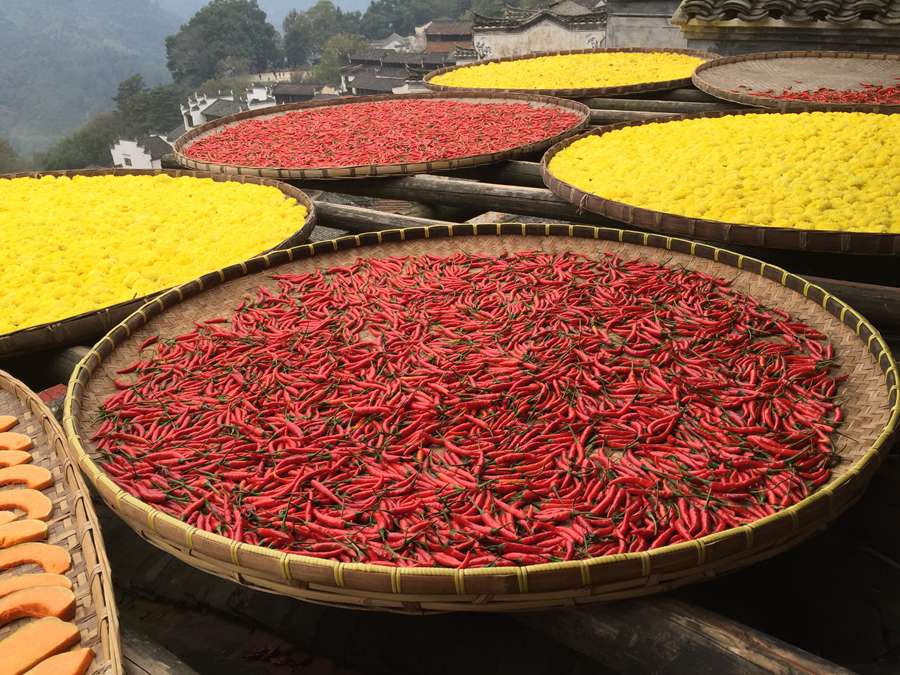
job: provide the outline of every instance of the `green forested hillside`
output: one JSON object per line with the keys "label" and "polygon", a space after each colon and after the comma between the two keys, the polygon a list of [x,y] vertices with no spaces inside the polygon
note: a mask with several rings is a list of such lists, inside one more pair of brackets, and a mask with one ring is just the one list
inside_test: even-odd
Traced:
{"label": "green forested hillside", "polygon": [[8,138],[19,153],[28,155],[44,148],[83,123],[95,113],[113,108],[112,100],[119,82],[135,73],[142,73],[149,84],[169,80],[165,65],[165,37],[178,31],[180,20],[150,0],[1,0],[0,5],[0,41],[3,57],[0,61],[0,85],[4,93],[0,100],[0,138]]}

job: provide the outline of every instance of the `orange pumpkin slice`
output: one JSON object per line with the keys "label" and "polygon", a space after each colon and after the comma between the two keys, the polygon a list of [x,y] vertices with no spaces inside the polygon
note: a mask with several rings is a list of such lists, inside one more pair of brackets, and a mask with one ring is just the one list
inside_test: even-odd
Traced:
{"label": "orange pumpkin slice", "polygon": [[0,415],[0,432],[5,432],[11,429],[17,425],[18,421],[16,417],[5,415]]}
{"label": "orange pumpkin slice", "polygon": [[7,509],[14,508],[25,512],[27,518],[45,520],[49,519],[53,506],[49,498],[41,492],[31,489],[11,489],[9,490],[0,490],[0,509]]}
{"label": "orange pumpkin slice", "polygon": [[[0,550],[0,570],[16,567],[25,564],[36,564],[43,568],[45,572],[61,574],[67,571],[71,566],[71,558],[67,550],[59,546],[38,542],[27,542]],[[0,667],[0,673],[4,672]]]}
{"label": "orange pumpkin slice", "polygon": [[5,467],[23,464],[30,462],[32,458],[29,452],[18,450],[0,450],[0,467]]}
{"label": "orange pumpkin slice", "polygon": [[0,526],[0,549],[23,543],[37,541],[46,539],[48,534],[48,527],[46,522],[40,520],[30,519],[24,520],[17,520],[7,524]]}
{"label": "orange pumpkin slice", "polygon": [[73,588],[70,578],[60,574],[39,573],[8,576],[0,580],[0,598],[20,590],[28,588],[37,587],[57,586],[69,589]]}
{"label": "orange pumpkin slice", "polygon": [[11,432],[0,433],[0,450],[26,451],[32,448],[33,444],[30,438],[23,434]]}
{"label": "orange pumpkin slice", "polygon": [[30,464],[21,464],[19,465],[0,468],[0,485],[15,484],[20,483],[25,485],[29,488],[39,490],[45,489],[53,484],[53,476],[49,470],[41,466]]}
{"label": "orange pumpkin slice", "polygon": [[1,526],[16,520],[19,517],[18,514],[12,511],[0,511],[0,526]]}
{"label": "orange pumpkin slice", "polygon": [[75,597],[72,590],[56,586],[27,588],[10,594],[0,599],[0,625],[4,625],[18,619],[25,618],[31,618],[54,617],[67,620],[73,618],[75,611]]}
{"label": "orange pumpkin slice", "polygon": [[49,657],[64,651],[80,641],[79,629],[72,623],[66,622],[54,617],[48,617],[29,622],[0,642],[0,673],[7,675],[21,675]]}
{"label": "orange pumpkin slice", "polygon": [[25,673],[25,675],[84,675],[90,666],[94,656],[92,649],[88,648],[82,648],[50,657]]}

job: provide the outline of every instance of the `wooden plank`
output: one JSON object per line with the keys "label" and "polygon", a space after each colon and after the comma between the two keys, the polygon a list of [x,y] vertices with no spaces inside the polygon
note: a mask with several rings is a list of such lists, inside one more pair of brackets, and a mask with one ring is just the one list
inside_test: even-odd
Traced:
{"label": "wooden plank", "polygon": [[673,101],[663,100],[647,100],[612,98],[589,98],[580,101],[592,109],[627,111],[638,111],[688,114],[739,109],[744,108],[740,104],[721,102]]}
{"label": "wooden plank", "polygon": [[602,125],[623,122],[652,120],[657,119],[673,119],[681,116],[681,113],[663,112],[654,112],[626,110],[591,109],[591,124]]}
{"label": "wooden plank", "polygon": [[533,613],[512,615],[516,620],[593,659],[616,672],[693,673],[715,673],[719,675],[735,675],[773,673],[843,674],[852,672],[837,665],[754,629],[688,603],[662,596],[650,599],[641,599],[537,614]]}
{"label": "wooden plank", "polygon": [[197,672],[185,664],[158,643],[154,642],[141,632],[131,627],[121,627],[121,634],[123,653],[124,668],[126,675],[197,675]]}
{"label": "wooden plank", "polygon": [[528,161],[512,160],[501,163],[454,172],[450,174],[443,174],[448,176],[516,186],[545,188],[540,171],[540,163],[536,161]]}
{"label": "wooden plank", "polygon": [[696,102],[719,102],[720,100],[700,90],[693,87],[685,87],[672,90],[657,92],[651,92],[640,94],[630,94],[619,97],[625,100],[662,100]]}
{"label": "wooden plank", "polygon": [[[527,187],[488,184],[453,177],[429,175],[417,175],[408,177],[361,180],[329,181],[329,191],[354,195],[379,196],[388,198],[465,207],[475,211],[494,211],[600,224],[610,224],[614,222],[598,215],[581,212],[573,205],[561,199],[546,189]],[[314,182],[293,182],[303,188],[316,188]]]}
{"label": "wooden plank", "polygon": [[352,233],[357,233],[395,229],[405,227],[419,227],[437,225],[447,225],[446,221],[435,220],[397,214],[359,207],[325,202],[315,202],[318,224]]}

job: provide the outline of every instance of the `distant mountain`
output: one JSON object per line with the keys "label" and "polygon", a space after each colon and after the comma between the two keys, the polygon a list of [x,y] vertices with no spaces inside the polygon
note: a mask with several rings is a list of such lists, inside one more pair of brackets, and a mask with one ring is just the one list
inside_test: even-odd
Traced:
{"label": "distant mountain", "polygon": [[0,68],[0,137],[7,136],[20,154],[41,150],[77,127],[97,112],[110,109],[119,82],[135,73],[141,73],[150,85],[170,80],[165,64],[164,38],[178,30],[179,19],[150,0],[1,0],[0,5],[0,43],[3,47]]}
{"label": "distant mountain", "polygon": [[[259,0],[258,4],[266,12],[268,20],[280,31],[284,17],[293,9],[304,10],[315,4],[316,0]],[[183,19],[187,19],[208,2],[208,0],[155,0],[160,6]],[[332,0],[334,4],[346,11],[365,11],[369,4],[369,0]]]}

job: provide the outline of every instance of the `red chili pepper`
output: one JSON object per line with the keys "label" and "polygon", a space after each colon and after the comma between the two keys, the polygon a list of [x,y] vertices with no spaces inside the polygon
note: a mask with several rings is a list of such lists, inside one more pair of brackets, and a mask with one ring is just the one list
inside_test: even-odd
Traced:
{"label": "red chili pepper", "polygon": [[532,106],[525,103],[474,103],[452,100],[398,99],[388,101],[346,104],[288,112],[269,117],[242,121],[192,142],[185,149],[186,155],[197,160],[262,167],[312,168],[424,162],[498,152],[553,137],[578,125],[579,115],[554,108]]}
{"label": "red chili pepper", "polygon": [[276,289],[262,289],[222,321],[198,322],[192,332],[156,343],[153,355],[130,367],[132,381],[107,399],[95,437],[109,475],[125,490],[196,527],[251,543],[347,562],[458,567],[520,565],[644,550],[709,534],[755,520],[797,502],[829,480],[834,455],[830,435],[842,419],[833,350],[819,332],[730,288],[728,282],[694,271],[608,256],[596,261],[577,255],[528,252],[508,255],[360,259],[351,266],[308,274],[278,275]]}

